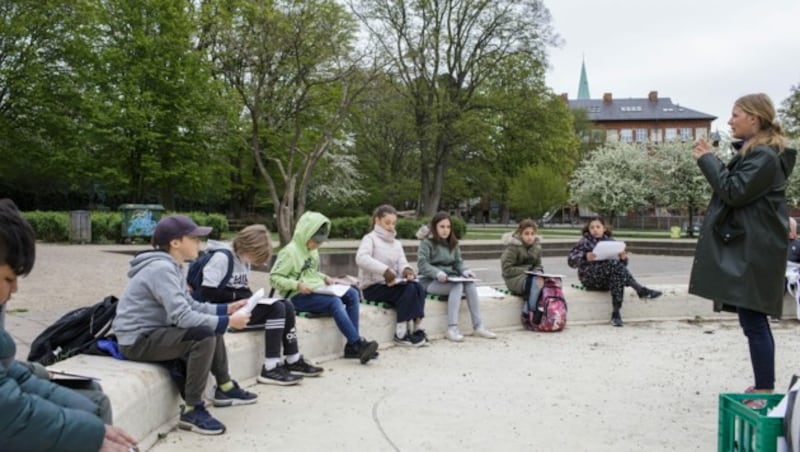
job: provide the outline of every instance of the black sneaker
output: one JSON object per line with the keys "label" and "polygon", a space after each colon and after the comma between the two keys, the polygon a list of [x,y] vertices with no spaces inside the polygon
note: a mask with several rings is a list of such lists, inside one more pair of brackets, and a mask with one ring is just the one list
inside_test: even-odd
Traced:
{"label": "black sneaker", "polygon": [[428,337],[424,329],[416,329],[412,334],[412,336],[418,336],[425,340],[426,345],[429,341]]}
{"label": "black sneaker", "polygon": [[394,337],[394,343],[401,346],[412,347],[419,347],[425,345],[426,340],[422,336],[414,334],[410,334],[406,333],[406,334],[402,339],[396,335]]}
{"label": "black sneaker", "polygon": [[362,364],[366,364],[370,360],[374,358],[378,348],[378,342],[362,340],[357,343],[345,345],[344,353],[344,357],[350,359],[359,359]]}
{"label": "black sneaker", "polygon": [[292,373],[310,377],[316,377],[322,374],[324,370],[323,368],[312,365],[305,361],[301,354],[299,361],[290,364],[287,361],[284,365],[285,368]]}
{"label": "black sneaker", "polygon": [[207,435],[219,435],[225,432],[226,428],[222,423],[210,415],[203,404],[196,405],[190,412],[181,413],[178,425],[180,429]]}
{"label": "black sneaker", "polygon": [[617,327],[621,327],[623,326],[623,322],[621,316],[619,312],[614,312],[612,315],[611,322],[612,326]]}
{"label": "black sneaker", "polygon": [[226,407],[230,406],[251,404],[256,403],[258,396],[255,394],[240,388],[239,384],[235,381],[233,381],[234,387],[227,391],[223,391],[218,387],[216,388],[213,401],[213,405],[217,407]]}
{"label": "black sneaker", "polygon": [[286,386],[299,384],[304,376],[291,374],[284,366],[279,365],[272,369],[268,370],[262,365],[261,371],[257,378],[258,383]]}
{"label": "black sneaker", "polygon": [[659,297],[663,294],[662,293],[661,291],[654,290],[646,288],[642,288],[641,290],[637,292],[638,297],[641,299],[654,299]]}

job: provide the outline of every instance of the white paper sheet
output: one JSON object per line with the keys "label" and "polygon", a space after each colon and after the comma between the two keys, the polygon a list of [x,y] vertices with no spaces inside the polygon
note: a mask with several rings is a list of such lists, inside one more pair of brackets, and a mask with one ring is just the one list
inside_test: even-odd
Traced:
{"label": "white paper sheet", "polygon": [[265,292],[263,288],[262,288],[257,291],[250,297],[245,305],[239,309],[245,311],[243,312],[251,313],[258,302],[260,300],[264,297]]}
{"label": "white paper sheet", "polygon": [[492,287],[488,286],[477,286],[477,293],[480,298],[505,298],[507,295],[504,293],[499,291]]}
{"label": "white paper sheet", "polygon": [[625,250],[625,242],[619,241],[604,240],[597,243],[593,251],[596,256],[596,260],[615,260],[619,258],[619,254]]}
{"label": "white paper sheet", "polygon": [[314,293],[327,295],[331,295],[339,297],[343,296],[349,290],[351,286],[347,285],[339,284],[334,284],[326,286],[314,290]]}

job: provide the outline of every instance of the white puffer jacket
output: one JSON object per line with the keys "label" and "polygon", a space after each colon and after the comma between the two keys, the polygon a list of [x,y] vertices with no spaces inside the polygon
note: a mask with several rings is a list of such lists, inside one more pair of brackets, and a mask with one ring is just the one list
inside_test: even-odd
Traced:
{"label": "white puffer jacket", "polygon": [[376,224],[373,231],[365,235],[360,242],[356,257],[356,263],[359,269],[358,276],[359,282],[362,289],[374,284],[385,282],[383,274],[387,269],[391,269],[396,275],[398,279],[402,278],[402,272],[407,268],[413,270],[406,258],[401,242],[395,238],[396,233],[387,231]]}

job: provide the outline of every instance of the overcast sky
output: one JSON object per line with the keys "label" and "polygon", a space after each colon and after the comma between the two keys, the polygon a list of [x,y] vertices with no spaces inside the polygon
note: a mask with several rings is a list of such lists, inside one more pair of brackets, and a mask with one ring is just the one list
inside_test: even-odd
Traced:
{"label": "overcast sky", "polygon": [[711,127],[725,133],[732,104],[740,95],[763,91],[771,97],[777,108],[790,93],[791,86],[800,84],[800,0],[763,0],[759,1],[725,0],[679,0],[663,1],[641,0],[544,0],[552,16],[554,28],[564,41],[561,48],[550,48],[550,68],[547,74],[548,85],[557,93],[568,93],[570,100],[577,97],[582,58],[585,58],[591,98],[601,98],[604,92],[611,92],[615,98],[643,98],[652,90],[658,91],[660,97],[670,97],[674,103],[719,117]]}

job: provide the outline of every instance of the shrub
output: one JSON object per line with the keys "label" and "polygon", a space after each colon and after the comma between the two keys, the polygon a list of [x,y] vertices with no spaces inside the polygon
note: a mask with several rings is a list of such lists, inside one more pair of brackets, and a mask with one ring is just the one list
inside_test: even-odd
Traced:
{"label": "shrub", "polygon": [[122,242],[121,228],[122,216],[120,212],[92,211],[91,215],[92,233],[92,243],[107,243]]}
{"label": "shrub", "polygon": [[189,212],[182,214],[189,217],[199,225],[204,226],[209,226],[213,228],[209,236],[210,239],[219,240],[223,234],[229,231],[229,224],[227,219],[224,215],[215,213],[209,214],[201,212]]}
{"label": "shrub", "polygon": [[69,220],[67,212],[50,212],[35,211],[31,212],[23,212],[22,215],[31,225],[35,232],[37,239],[48,242],[66,242],[69,238]]}
{"label": "shrub", "polygon": [[371,225],[370,218],[369,216],[361,216],[357,217],[352,217],[336,218],[331,220],[331,230],[328,237],[332,238],[359,239],[368,232]]}

